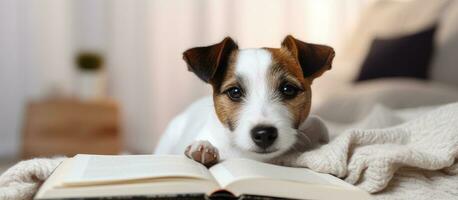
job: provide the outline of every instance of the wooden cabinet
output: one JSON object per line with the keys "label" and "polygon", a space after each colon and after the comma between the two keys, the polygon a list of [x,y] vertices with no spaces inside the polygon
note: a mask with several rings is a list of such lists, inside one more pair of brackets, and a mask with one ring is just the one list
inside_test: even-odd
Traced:
{"label": "wooden cabinet", "polygon": [[104,154],[117,154],[121,151],[120,130],[120,114],[119,109],[116,103],[111,101],[105,101],[83,102],[75,100],[48,100],[44,101],[30,102],[26,107],[26,112],[24,117],[23,140],[22,157],[27,158],[41,156],[46,156],[63,155],[72,156],[79,153]]}

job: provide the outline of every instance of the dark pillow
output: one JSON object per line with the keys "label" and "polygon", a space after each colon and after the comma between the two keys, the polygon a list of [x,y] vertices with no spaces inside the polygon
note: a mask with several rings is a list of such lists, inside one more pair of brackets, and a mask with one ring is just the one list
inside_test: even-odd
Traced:
{"label": "dark pillow", "polygon": [[422,79],[427,79],[428,77],[429,66],[433,53],[433,43],[436,26],[427,29],[413,34],[391,39],[374,39],[371,45],[370,50],[364,61],[359,74],[355,82],[379,78],[400,77],[406,77]]}

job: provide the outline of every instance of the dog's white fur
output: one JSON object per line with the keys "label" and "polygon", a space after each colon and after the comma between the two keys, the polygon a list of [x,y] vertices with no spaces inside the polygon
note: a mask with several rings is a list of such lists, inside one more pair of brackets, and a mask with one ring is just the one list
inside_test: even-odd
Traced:
{"label": "dog's white fur", "polygon": [[[268,83],[267,79],[270,67],[272,66],[272,57],[270,52],[264,49],[246,49],[239,52],[235,65],[235,72],[238,76],[243,77],[246,96],[246,100],[241,109],[238,118],[238,125],[234,131],[233,136],[234,146],[244,151],[244,156],[259,160],[269,159],[282,153],[289,149],[295,142],[296,136],[296,132],[293,128],[292,117],[285,106],[274,97],[274,92],[278,88],[271,88]],[[266,150],[273,153],[260,154],[254,152],[259,150],[252,140],[250,134],[250,129],[260,124],[266,124],[274,126],[278,129],[279,135],[274,144]]]}
{"label": "dog's white fur", "polygon": [[[168,127],[161,141],[172,141],[176,144],[172,144],[165,142],[160,142],[155,153],[166,153],[183,154],[185,147],[197,140],[207,140],[219,150],[221,159],[233,157],[242,157],[265,161],[273,158],[287,151],[295,144],[297,131],[293,127],[293,121],[292,117],[285,106],[274,97],[273,92],[278,88],[270,88],[268,82],[268,71],[272,64],[272,57],[270,52],[264,49],[245,49],[238,52],[235,64],[235,73],[239,76],[243,78],[244,82],[246,96],[238,117],[237,124],[233,132],[223,126],[216,116],[211,97],[207,97],[198,101],[192,105],[183,113],[175,118]],[[266,151],[271,153],[258,153],[255,151],[260,151],[251,139],[250,130],[258,124],[265,124],[272,125],[278,129],[278,137],[273,145],[269,147]]]}

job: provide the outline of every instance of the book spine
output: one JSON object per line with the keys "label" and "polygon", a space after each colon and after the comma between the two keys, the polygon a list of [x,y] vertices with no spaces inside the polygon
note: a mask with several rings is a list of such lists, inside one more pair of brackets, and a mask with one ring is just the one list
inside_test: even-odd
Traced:
{"label": "book spine", "polygon": [[210,195],[208,199],[211,200],[236,200],[239,198],[235,196],[230,192],[225,190],[221,190],[216,192],[215,192]]}

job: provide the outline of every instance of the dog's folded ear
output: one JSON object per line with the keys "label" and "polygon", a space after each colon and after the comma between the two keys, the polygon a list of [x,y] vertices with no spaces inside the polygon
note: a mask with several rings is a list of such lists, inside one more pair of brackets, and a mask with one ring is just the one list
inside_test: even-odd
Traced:
{"label": "dog's folded ear", "polygon": [[229,58],[232,52],[238,48],[237,44],[228,36],[219,43],[209,46],[192,48],[188,50],[183,53],[183,59],[187,62],[188,70],[193,72],[202,80],[207,83],[213,84],[216,80],[216,75],[224,71],[224,69],[228,63]]}
{"label": "dog's folded ear", "polygon": [[332,61],[335,55],[334,49],[328,46],[308,43],[295,39],[293,36],[289,35],[285,37],[282,43],[282,47],[287,49],[296,58],[300,65],[303,72],[304,77],[310,79],[310,81],[322,75],[327,70],[331,69],[332,65]]}

